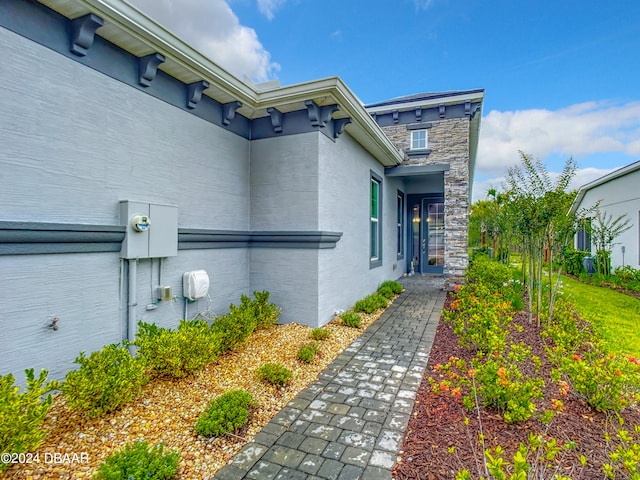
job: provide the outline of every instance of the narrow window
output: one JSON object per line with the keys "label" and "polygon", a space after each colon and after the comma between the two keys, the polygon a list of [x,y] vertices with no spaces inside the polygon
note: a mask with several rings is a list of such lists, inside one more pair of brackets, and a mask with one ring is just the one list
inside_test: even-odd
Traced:
{"label": "narrow window", "polygon": [[423,130],[415,130],[411,131],[411,150],[423,150],[427,148],[427,130],[425,129]]}
{"label": "narrow window", "polygon": [[403,192],[398,191],[397,200],[397,258],[400,259],[404,258],[404,208],[405,198]]}
{"label": "narrow window", "polygon": [[582,223],[582,228],[578,231],[577,238],[577,249],[584,251],[591,251],[591,241],[590,232],[591,222],[591,218],[586,218]]}
{"label": "narrow window", "polygon": [[381,210],[382,200],[381,183],[382,179],[371,171],[370,192],[370,268],[382,265],[382,240],[381,231],[382,227],[381,223]]}

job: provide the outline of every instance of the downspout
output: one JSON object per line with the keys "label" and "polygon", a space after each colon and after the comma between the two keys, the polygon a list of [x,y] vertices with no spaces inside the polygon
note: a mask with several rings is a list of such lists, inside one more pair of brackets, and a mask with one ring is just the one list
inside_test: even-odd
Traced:
{"label": "downspout", "polygon": [[136,286],[137,282],[137,259],[128,259],[128,297],[127,330],[127,339],[129,343],[128,348],[131,354],[135,355],[135,348],[132,344],[135,340],[136,329],[135,312],[137,304]]}

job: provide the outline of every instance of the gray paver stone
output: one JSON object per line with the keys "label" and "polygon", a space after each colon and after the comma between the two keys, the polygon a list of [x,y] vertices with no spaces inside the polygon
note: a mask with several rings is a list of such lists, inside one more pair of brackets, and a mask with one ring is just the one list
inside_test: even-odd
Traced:
{"label": "gray paver stone", "polygon": [[336,460],[326,459],[317,473],[317,475],[328,480],[337,480],[340,473],[345,464]]}
{"label": "gray paver stone", "polygon": [[329,443],[325,440],[318,438],[311,437],[307,437],[300,445],[298,448],[302,451],[311,454],[321,455]]}
{"label": "gray paver stone", "polygon": [[282,467],[274,463],[264,461],[260,461],[250,470],[246,476],[247,478],[259,480],[270,480],[274,479]]}
{"label": "gray paver stone", "polygon": [[325,459],[317,455],[308,454],[303,460],[299,466],[298,469],[308,474],[316,474],[320,468]]}
{"label": "gray paver stone", "polygon": [[366,476],[363,476],[364,471],[362,468],[352,465],[345,465],[345,466],[340,473],[337,480],[360,480],[358,479],[368,480]]}
{"label": "gray paver stone", "polygon": [[285,447],[281,445],[274,445],[264,455],[263,459],[267,461],[272,462],[285,467],[296,468],[301,462],[305,456],[305,453],[295,449]]}
{"label": "gray paver stone", "polygon": [[340,459],[343,463],[348,464],[359,466],[363,468],[367,466],[371,452],[361,448],[353,447],[347,447],[344,452]]}

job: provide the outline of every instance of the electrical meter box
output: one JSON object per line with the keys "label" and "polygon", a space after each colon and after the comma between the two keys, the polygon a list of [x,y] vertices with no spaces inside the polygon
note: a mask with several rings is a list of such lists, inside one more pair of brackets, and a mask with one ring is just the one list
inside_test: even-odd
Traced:
{"label": "electrical meter box", "polygon": [[120,202],[120,223],[126,226],[126,234],[123,242],[120,256],[125,259],[142,258],[155,258],[177,256],[178,230],[178,210],[177,206],[148,203],[125,200]]}

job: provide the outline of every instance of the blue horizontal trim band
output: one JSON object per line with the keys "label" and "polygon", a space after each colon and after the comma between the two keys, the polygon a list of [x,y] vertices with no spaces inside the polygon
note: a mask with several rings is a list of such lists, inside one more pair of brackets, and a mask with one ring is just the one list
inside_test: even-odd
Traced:
{"label": "blue horizontal trim band", "polygon": [[[117,226],[52,223],[0,221],[0,255],[17,255],[75,253],[121,252],[121,244],[125,237],[125,226]],[[255,232],[227,230],[178,229],[178,250],[237,248],[298,248],[319,249],[334,248],[342,236],[342,232],[310,231],[274,231],[270,232],[260,231]]]}
{"label": "blue horizontal trim band", "polygon": [[0,255],[44,254],[49,253],[80,253],[103,252],[119,252],[125,236],[125,226],[119,226],[28,222],[16,222],[0,221]]}

